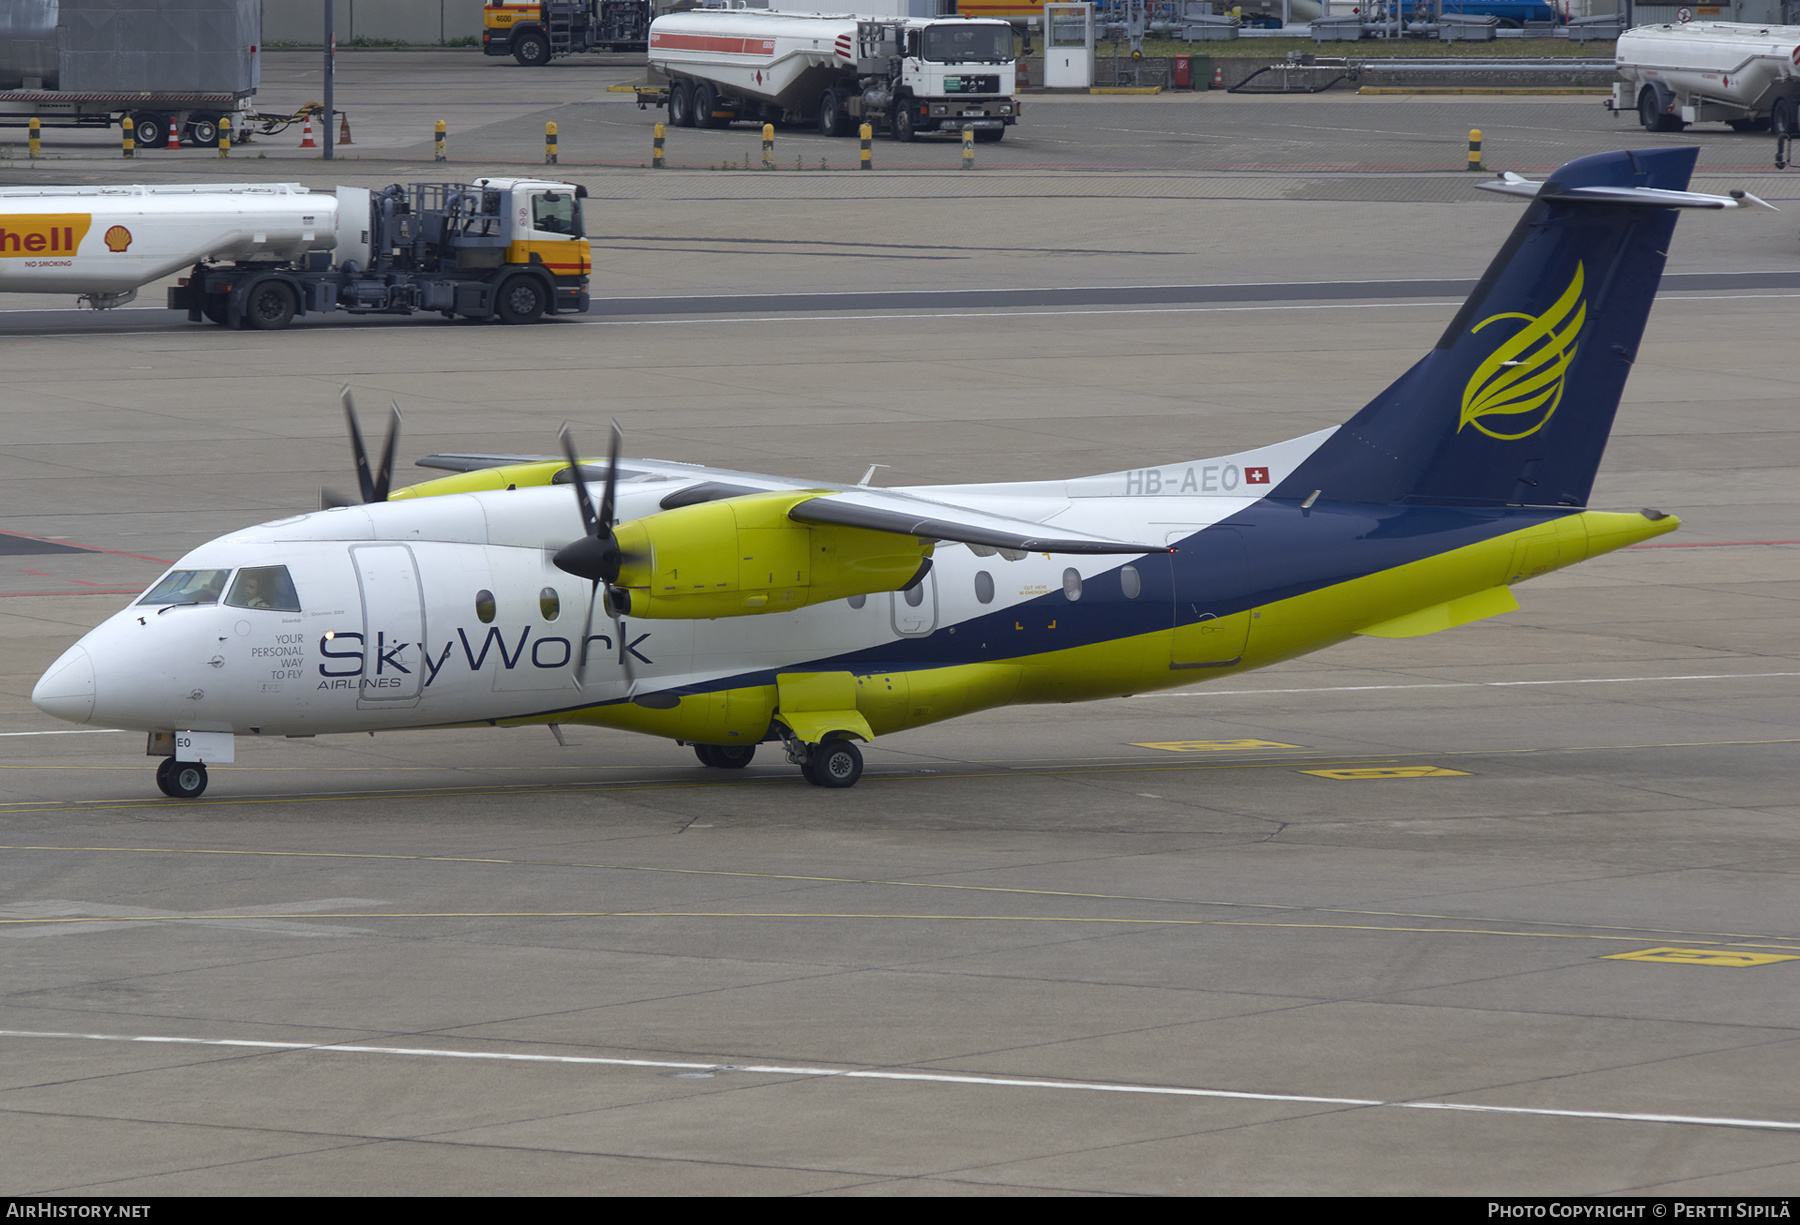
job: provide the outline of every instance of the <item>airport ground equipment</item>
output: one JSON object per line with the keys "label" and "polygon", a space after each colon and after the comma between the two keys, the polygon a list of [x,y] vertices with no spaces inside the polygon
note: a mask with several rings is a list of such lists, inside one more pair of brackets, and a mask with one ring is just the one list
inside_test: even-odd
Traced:
{"label": "airport ground equipment", "polygon": [[748,10],[698,10],[659,16],[650,28],[648,83],[638,91],[639,106],[667,106],[671,126],[723,127],[739,120],[814,125],[825,135],[854,136],[860,121],[885,126],[894,140],[910,140],[923,132],[974,130],[977,140],[997,142],[1017,119],[1013,30],[1005,21],[977,19],[862,18]]}
{"label": "airport ground equipment", "polygon": [[1691,22],[1639,27],[1621,33],[1616,46],[1617,83],[1607,104],[1614,112],[1635,114],[1644,128],[1656,132],[1678,131],[1693,123],[1722,122],[1738,132],[1773,129],[1779,134],[1793,133],[1800,124],[1800,26],[1760,25],[1718,22]]}
{"label": "airport ground equipment", "polygon": [[563,56],[598,51],[644,51],[652,15],[652,0],[543,0],[531,3],[496,3],[492,0],[483,7],[482,49],[487,56],[511,56],[522,66],[541,66]]}
{"label": "airport ground equipment", "polygon": [[251,132],[275,133],[316,108],[305,108],[293,115],[259,115],[251,103],[260,81],[261,7],[256,0],[88,0],[11,0],[0,7],[0,126],[25,127],[35,118],[40,128],[112,127],[127,123],[138,150],[166,149],[171,131],[186,145],[212,147],[218,144],[220,120],[230,118],[232,133],[241,141]]}
{"label": "airport ground equipment", "polygon": [[581,225],[582,187],[545,180],[487,178],[468,184],[423,184],[313,192],[298,184],[0,188],[0,292],[71,293],[98,309],[131,302],[140,287],[189,267],[189,275],[168,290],[168,307],[227,326],[277,330],[307,312],[408,314],[416,311],[525,324],[546,314],[586,311],[591,258]]}

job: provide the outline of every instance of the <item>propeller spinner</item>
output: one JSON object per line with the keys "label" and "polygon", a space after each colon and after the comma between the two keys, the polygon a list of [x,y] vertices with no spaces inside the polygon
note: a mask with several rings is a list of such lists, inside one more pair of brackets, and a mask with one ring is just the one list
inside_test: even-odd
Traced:
{"label": "propeller spinner", "polygon": [[388,497],[395,458],[396,448],[402,420],[397,401],[392,404],[389,429],[379,467],[372,472],[350,389],[346,385],[341,394],[347,421],[359,485],[360,499],[351,499],[321,486],[320,495],[320,509],[385,501]]}

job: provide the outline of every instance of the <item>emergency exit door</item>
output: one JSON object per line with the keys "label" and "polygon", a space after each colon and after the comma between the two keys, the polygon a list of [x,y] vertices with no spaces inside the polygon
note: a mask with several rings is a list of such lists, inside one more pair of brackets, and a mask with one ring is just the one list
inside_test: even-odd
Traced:
{"label": "emergency exit door", "polygon": [[1249,634],[1251,611],[1243,607],[1250,589],[1247,550],[1243,536],[1236,529],[1215,527],[1167,534],[1167,543],[1179,550],[1169,558],[1174,568],[1174,605],[1170,668],[1200,668],[1229,666],[1243,658]]}

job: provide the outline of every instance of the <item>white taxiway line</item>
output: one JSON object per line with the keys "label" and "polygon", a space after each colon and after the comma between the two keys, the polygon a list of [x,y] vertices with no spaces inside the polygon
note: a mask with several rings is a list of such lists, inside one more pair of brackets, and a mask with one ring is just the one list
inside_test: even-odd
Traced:
{"label": "white taxiway line", "polygon": [[1607,678],[1568,678],[1540,680],[1473,682],[1452,682],[1243,690],[1202,690],[1143,695],[1162,697],[1189,696],[1221,696],[1271,694],[1290,694],[1488,687],[1505,687],[1691,681],[1788,677],[1800,676],[1800,672],[1769,672],[1746,674],[1717,674]]}
{"label": "white taxiway line", "polygon": [[1516,1115],[1800,1131],[1800,1121],[1624,1112],[1564,1110],[1451,1102],[1404,1101],[1250,1092],[1162,1085],[1073,1081],[925,1072],[907,1072],[807,1066],[707,1063],[418,1048],[158,1036],[0,1030],[0,1037],[208,1046],[257,1050],[322,1052],[566,1065],[588,1065],[711,1073],[734,1073],[933,1083],[981,1087],[1019,1088],[1275,1102],[1315,1105],[1466,1111]]}

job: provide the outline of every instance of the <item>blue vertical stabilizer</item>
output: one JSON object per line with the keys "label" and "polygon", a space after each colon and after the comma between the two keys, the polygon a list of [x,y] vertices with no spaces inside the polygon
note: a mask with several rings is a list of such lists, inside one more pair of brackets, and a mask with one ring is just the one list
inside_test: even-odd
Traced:
{"label": "blue vertical stabilizer", "polygon": [[1650,200],[1603,200],[1560,195],[1579,188],[1645,188],[1686,191],[1698,149],[1677,148],[1595,155],[1569,162],[1551,175],[1434,349],[1312,454],[1271,496],[1304,499],[1316,489],[1331,501],[1385,504],[1585,506],[1664,266],[1677,211]]}

